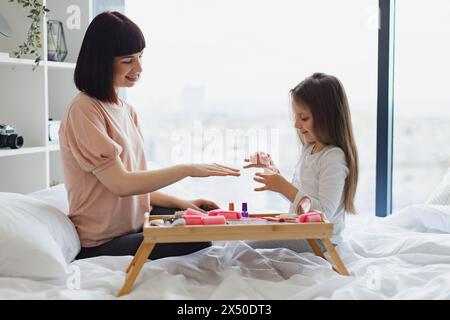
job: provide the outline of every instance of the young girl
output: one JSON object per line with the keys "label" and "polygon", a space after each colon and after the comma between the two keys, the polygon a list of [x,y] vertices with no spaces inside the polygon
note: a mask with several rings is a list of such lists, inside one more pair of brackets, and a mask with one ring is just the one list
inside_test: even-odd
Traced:
{"label": "young girl", "polygon": [[[141,60],[145,44],[144,36],[138,26],[125,16],[117,12],[104,12],[93,19],[87,30],[79,53],[74,76],[75,83],[80,92],[72,101],[62,120],[59,134],[62,161],[66,188],[68,192],[70,208],[69,216],[76,228],[80,238],[82,248],[76,259],[92,257],[102,255],[134,255],[143,239],[142,229],[145,212],[152,212],[152,206],[184,209],[191,208],[208,210],[218,208],[214,202],[202,199],[189,201],[165,194],[157,190],[189,176],[194,177],[223,176],[239,176],[238,170],[214,164],[208,165],[195,164],[179,165],[158,170],[148,170],[144,150],[144,144],[137,115],[133,107],[118,96],[119,89],[125,87],[131,88],[138,81],[143,70]],[[207,247],[210,243],[191,243],[187,237],[185,243],[156,245],[150,257],[151,259],[188,254]]]}
{"label": "young girl", "polygon": [[[322,211],[328,220],[334,224],[334,233],[331,241],[337,245],[341,240],[341,233],[345,225],[345,212],[355,213],[354,200],[358,177],[358,162],[357,151],[353,136],[351,120],[347,97],[341,82],[336,77],[320,73],[315,73],[303,81],[290,91],[292,102],[292,108],[295,115],[295,124],[303,149],[291,183],[286,180],[275,166],[269,155],[258,153],[251,157],[256,157],[257,161],[243,168],[258,167],[267,168],[266,173],[256,173],[254,180],[265,185],[254,190],[257,191],[269,190],[280,193],[291,202],[290,213],[297,212],[300,199],[306,195],[312,199],[312,209]],[[254,247],[287,247],[298,252],[310,251],[309,246],[306,241],[292,241],[248,242]]]}

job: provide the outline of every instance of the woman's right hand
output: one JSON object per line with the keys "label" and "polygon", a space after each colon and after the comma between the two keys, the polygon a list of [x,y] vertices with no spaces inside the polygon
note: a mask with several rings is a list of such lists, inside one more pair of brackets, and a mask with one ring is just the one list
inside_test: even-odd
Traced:
{"label": "woman's right hand", "polygon": [[188,165],[190,172],[189,176],[194,177],[200,177],[221,176],[240,176],[239,169],[235,169],[230,167],[228,167],[214,163],[215,164],[194,164]]}
{"label": "woman's right hand", "polygon": [[274,163],[270,155],[263,152],[256,152],[248,158],[244,159],[245,162],[249,162],[251,163],[243,167],[246,169],[249,168],[260,168],[269,169],[275,173],[279,173],[278,169]]}

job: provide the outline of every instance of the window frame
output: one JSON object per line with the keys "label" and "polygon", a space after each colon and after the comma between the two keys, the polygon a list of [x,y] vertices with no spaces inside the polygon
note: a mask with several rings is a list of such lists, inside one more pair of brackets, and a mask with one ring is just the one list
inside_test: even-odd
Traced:
{"label": "window frame", "polygon": [[393,161],[393,129],[394,107],[394,69],[395,37],[395,0],[379,0],[379,20],[378,43],[378,78],[377,101],[377,153],[376,166],[376,203],[375,214],[379,217],[386,217],[392,213],[392,183]]}

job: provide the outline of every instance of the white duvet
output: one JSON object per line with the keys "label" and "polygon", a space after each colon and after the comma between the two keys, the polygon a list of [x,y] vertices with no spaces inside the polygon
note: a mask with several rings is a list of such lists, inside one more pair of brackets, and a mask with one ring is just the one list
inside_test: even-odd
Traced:
{"label": "white duvet", "polygon": [[[241,241],[228,242],[223,246],[217,245],[187,256],[168,258],[146,262],[130,294],[120,299],[450,299],[450,206],[415,205],[404,209],[387,218],[363,217],[349,218],[344,241],[337,249],[352,276],[346,277],[335,273],[328,262],[309,253],[297,254],[286,249],[254,250]],[[115,299],[125,279],[125,270],[132,257],[98,257],[72,262],[67,279],[49,282],[36,281],[19,278],[0,278],[0,299]]]}

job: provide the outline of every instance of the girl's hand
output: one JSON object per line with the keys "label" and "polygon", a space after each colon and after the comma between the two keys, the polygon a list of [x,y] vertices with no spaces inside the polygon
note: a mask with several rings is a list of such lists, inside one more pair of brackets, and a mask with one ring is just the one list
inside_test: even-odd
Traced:
{"label": "girl's hand", "polygon": [[209,200],[203,199],[198,199],[194,200],[180,200],[180,201],[177,205],[177,207],[184,210],[190,208],[197,210],[201,212],[204,212],[221,208],[214,202]]}
{"label": "girl's hand", "polygon": [[274,172],[271,172],[267,173],[255,173],[254,181],[261,183],[266,185],[265,186],[253,189],[256,191],[264,191],[268,190],[276,192],[280,192],[283,187],[287,181],[279,174]]}
{"label": "girl's hand", "polygon": [[215,164],[193,164],[188,166],[190,171],[189,176],[194,177],[199,177],[222,176],[240,176],[239,170],[214,163]]}
{"label": "girl's hand", "polygon": [[280,173],[278,169],[274,163],[270,155],[263,152],[256,152],[256,153],[252,155],[248,158],[244,159],[245,162],[250,162],[250,164],[243,167],[246,169],[249,168],[260,168],[269,169],[274,172],[279,173]]}
{"label": "girl's hand", "polygon": [[253,189],[256,191],[264,191],[268,190],[280,193],[286,197],[289,201],[293,202],[298,191],[298,189],[289,182],[281,175],[275,172],[270,172],[268,173],[255,173],[254,181],[261,183],[266,185],[265,186]]}

